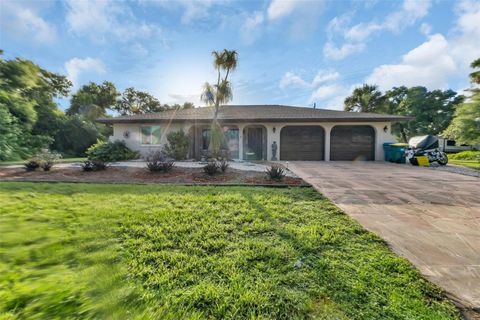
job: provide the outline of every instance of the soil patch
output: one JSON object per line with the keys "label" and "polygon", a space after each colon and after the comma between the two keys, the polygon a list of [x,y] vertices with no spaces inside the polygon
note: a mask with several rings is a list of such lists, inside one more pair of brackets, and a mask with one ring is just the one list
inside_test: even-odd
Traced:
{"label": "soil patch", "polygon": [[290,177],[285,177],[282,181],[272,180],[268,178],[266,172],[236,170],[230,169],[224,173],[219,173],[212,176],[205,174],[202,168],[186,168],[176,167],[171,171],[167,173],[160,172],[154,173],[150,172],[145,168],[119,167],[108,167],[105,171],[85,172],[79,167],[57,168],[53,167],[50,171],[46,172],[38,170],[34,171],[26,171],[22,168],[0,168],[0,181],[49,181],[68,182],[123,183],[153,183],[184,184],[241,185],[261,185],[284,186],[307,186],[309,185],[300,178]]}

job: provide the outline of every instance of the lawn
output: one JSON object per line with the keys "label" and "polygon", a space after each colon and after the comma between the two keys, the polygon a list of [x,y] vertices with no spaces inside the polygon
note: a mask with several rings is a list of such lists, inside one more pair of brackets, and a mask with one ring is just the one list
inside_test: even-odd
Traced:
{"label": "lawn", "polygon": [[450,319],[459,317],[450,301],[444,300],[440,291],[421,277],[408,262],[392,253],[381,239],[365,230],[331,203],[310,188],[184,187],[165,186],[46,183],[0,183],[0,319],[233,319],[261,318],[282,319]]}
{"label": "lawn", "polygon": [[475,169],[480,170],[480,161],[476,160],[460,160],[452,159],[448,161],[451,164],[468,167],[471,168]]}

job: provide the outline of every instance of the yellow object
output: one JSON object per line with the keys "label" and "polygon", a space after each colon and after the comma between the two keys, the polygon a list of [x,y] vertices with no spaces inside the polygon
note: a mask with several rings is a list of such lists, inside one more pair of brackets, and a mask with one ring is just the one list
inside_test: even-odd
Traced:
{"label": "yellow object", "polygon": [[417,156],[417,161],[419,166],[429,166],[429,161],[427,156]]}
{"label": "yellow object", "polygon": [[393,143],[395,144],[391,144],[391,146],[395,146],[404,147],[408,146],[408,143]]}

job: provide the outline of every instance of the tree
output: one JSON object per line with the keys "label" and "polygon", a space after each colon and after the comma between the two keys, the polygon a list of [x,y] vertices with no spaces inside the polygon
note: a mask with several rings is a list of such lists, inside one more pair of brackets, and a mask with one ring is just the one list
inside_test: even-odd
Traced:
{"label": "tree", "polygon": [[[233,99],[231,84],[228,79],[230,72],[236,69],[238,64],[238,55],[236,51],[224,49],[222,52],[215,51],[211,52],[214,58],[214,67],[217,71],[217,82],[214,86],[206,82],[204,85],[203,91],[200,99],[209,106],[213,106],[214,110],[210,134],[210,143],[209,147],[214,154],[218,154],[221,146],[224,139],[223,132],[218,121],[218,115],[220,107]],[[224,74],[222,78],[222,70]]]}
{"label": "tree", "polygon": [[58,130],[55,136],[52,146],[53,149],[60,151],[68,156],[84,156],[87,149],[99,139],[104,139],[105,137],[101,130],[99,130],[95,124],[79,115],[74,115],[72,116],[63,116]]}
{"label": "tree", "polygon": [[367,112],[382,113],[384,110],[384,106],[385,98],[379,90],[377,86],[365,84],[361,87],[355,88],[351,96],[347,97],[344,101],[344,111]]}
{"label": "tree", "polygon": [[136,90],[131,87],[126,89],[121,96],[117,101],[113,109],[117,111],[123,115],[142,114],[163,111],[167,109],[166,107],[161,105],[159,101],[154,97],[148,93]]}
{"label": "tree", "polygon": [[[473,83],[480,84],[480,70],[476,70],[478,71],[472,71],[474,72],[470,73],[470,78]],[[471,67],[475,69],[476,69],[480,68],[480,58],[478,58],[471,63]]]}
{"label": "tree", "polygon": [[18,58],[11,60],[0,59],[0,106],[3,119],[2,123],[3,129],[8,128],[8,133],[3,133],[0,152],[2,159],[12,159],[25,158],[39,150],[48,146],[51,141],[57,120],[61,113],[53,98],[67,95],[71,84],[65,77],[43,69],[31,61]]}
{"label": "tree", "polygon": [[114,109],[117,98],[120,94],[113,83],[105,81],[100,86],[93,82],[81,87],[72,97],[70,102],[70,106],[66,111],[66,115],[81,115],[90,120],[90,121],[94,121],[98,118],[106,115],[106,109]]}
{"label": "tree", "polygon": [[[447,137],[455,139],[457,143],[472,145],[480,145],[480,89],[470,89],[472,95],[467,101],[459,106],[455,112],[454,117],[448,128],[444,131],[443,135]],[[480,84],[480,71],[475,71],[470,73],[471,83]],[[474,68],[480,68],[480,58],[472,62],[471,67]]]}
{"label": "tree", "polygon": [[393,133],[400,137],[402,141],[407,142],[410,137],[418,135],[429,134],[438,135],[446,129],[452,120],[456,107],[463,101],[464,97],[451,90],[437,90],[429,91],[424,87],[417,87],[407,88],[403,86],[394,88],[385,93],[386,102],[384,109],[386,113],[413,117],[413,119],[407,122],[399,122],[392,126]]}

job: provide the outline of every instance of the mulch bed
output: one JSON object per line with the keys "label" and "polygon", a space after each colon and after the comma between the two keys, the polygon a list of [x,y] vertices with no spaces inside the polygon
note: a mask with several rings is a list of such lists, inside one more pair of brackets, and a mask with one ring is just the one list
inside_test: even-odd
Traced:
{"label": "mulch bed", "polygon": [[310,186],[300,178],[286,177],[281,181],[272,180],[267,177],[266,173],[253,171],[243,171],[231,169],[224,173],[220,173],[210,176],[204,173],[202,168],[184,168],[176,167],[171,171],[167,173],[160,172],[154,173],[150,172],[145,168],[117,167],[108,167],[105,171],[85,172],[79,167],[59,168],[52,167],[51,171],[46,172],[39,170],[27,172],[22,168],[0,168],[0,181],[31,181],[76,182],[109,183],[156,183],[198,185],[251,185],[274,186]]}

